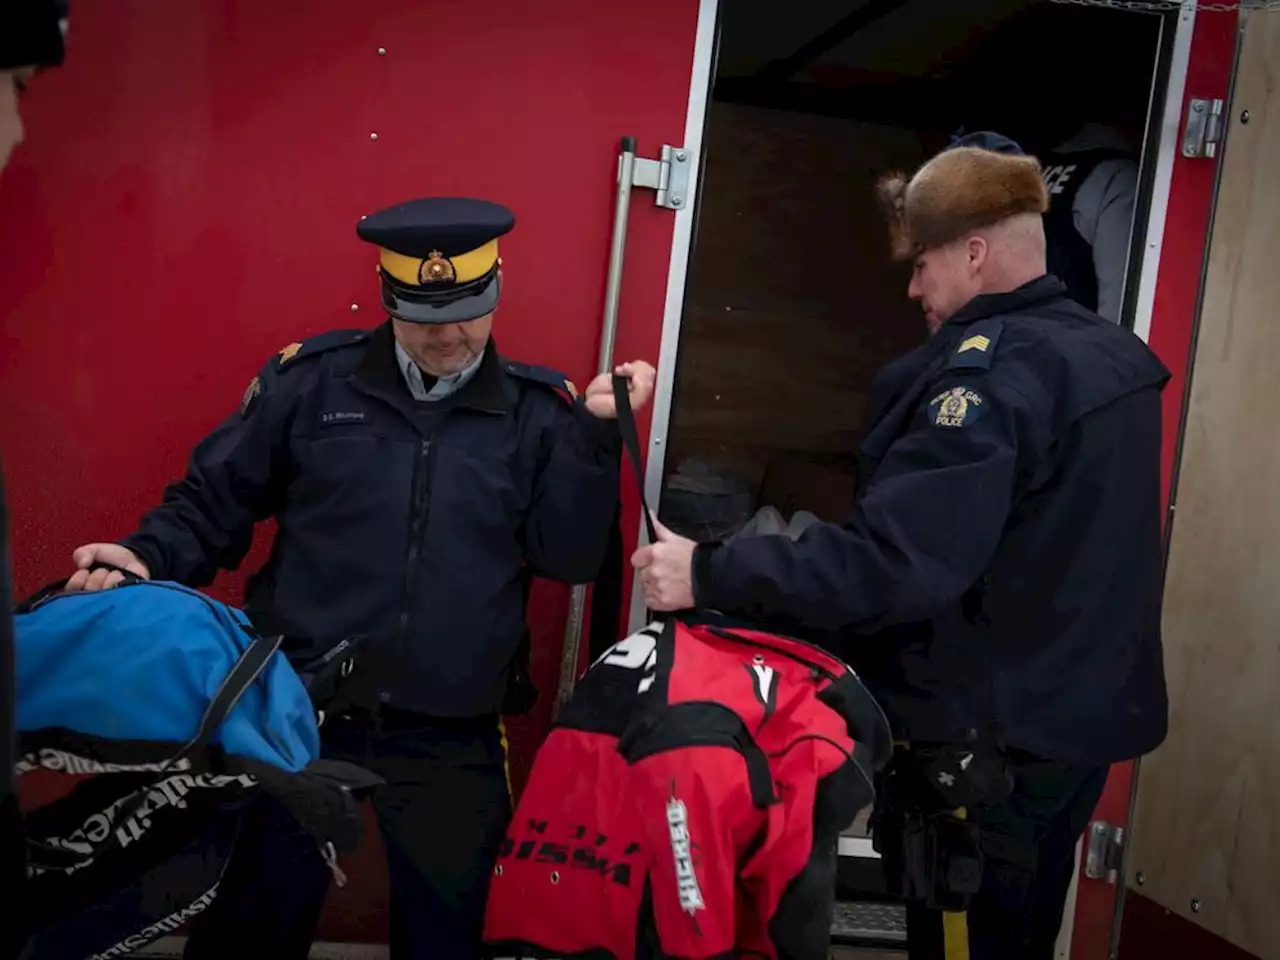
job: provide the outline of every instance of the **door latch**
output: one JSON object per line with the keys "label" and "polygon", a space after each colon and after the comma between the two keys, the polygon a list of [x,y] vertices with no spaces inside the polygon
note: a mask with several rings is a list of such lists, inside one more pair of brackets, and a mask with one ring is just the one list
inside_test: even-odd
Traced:
{"label": "door latch", "polygon": [[1104,880],[1111,885],[1116,883],[1122,863],[1125,829],[1102,820],[1090,823],[1085,859],[1084,874],[1090,880]]}
{"label": "door latch", "polygon": [[[659,160],[636,157],[632,160],[632,186],[656,190],[655,205],[668,209],[681,210],[690,203],[688,192],[690,178],[691,154],[686,148],[663,145]],[[627,165],[625,152],[619,157],[618,176],[620,182]]]}
{"label": "door latch", "polygon": [[1181,152],[1183,156],[1189,158],[1215,158],[1221,140],[1223,125],[1224,100],[1218,99],[1192,98],[1188,101]]}

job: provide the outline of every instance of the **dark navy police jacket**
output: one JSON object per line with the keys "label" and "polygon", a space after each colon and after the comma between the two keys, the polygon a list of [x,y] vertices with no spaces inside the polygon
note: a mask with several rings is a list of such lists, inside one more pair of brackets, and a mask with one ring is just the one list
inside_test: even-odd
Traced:
{"label": "dark navy police jacket", "polygon": [[815,524],[795,544],[783,537],[745,538],[696,550],[693,576],[698,606],[766,620],[780,617],[809,632],[843,635],[842,650],[881,699],[900,739],[956,743],[987,739],[1050,759],[1101,764],[1142,755],[1164,740],[1168,718],[1160,635],[1162,552],[1160,483],[1161,391],[1170,374],[1137,337],[1070,301],[1061,282],[1048,275],[1008,294],[976,297],[924,345],[883,370],[874,387],[871,427],[862,446],[864,468],[859,502],[847,524]]}
{"label": "dark navy police jacket", "polygon": [[274,516],[278,529],[269,561],[249,582],[245,608],[260,629],[292,638],[298,659],[320,654],[349,635],[363,635],[380,703],[437,717],[476,716],[499,712],[524,627],[523,579],[526,564],[539,575],[569,582],[590,582],[598,572],[617,503],[621,444],[616,422],[599,420],[558,392],[568,385],[562,375],[500,358],[492,341],[474,377],[453,396],[436,402],[416,402],[402,381],[389,323],[373,331],[337,331],[310,339],[295,354],[268,362],[246,394],[246,403],[194,449],[186,477],[168,488],[163,501],[123,543],[142,557],[155,577],[200,586],[243,560],[256,522]]}

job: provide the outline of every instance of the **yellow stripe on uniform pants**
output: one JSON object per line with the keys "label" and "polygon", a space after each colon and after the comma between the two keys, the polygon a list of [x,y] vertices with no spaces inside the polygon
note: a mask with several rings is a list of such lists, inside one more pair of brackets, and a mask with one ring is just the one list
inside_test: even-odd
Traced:
{"label": "yellow stripe on uniform pants", "polygon": [[[963,911],[942,911],[942,918],[944,953],[945,960],[969,960],[970,956],[967,922],[967,913]],[[966,808],[958,808],[952,816],[961,821],[967,819]]]}
{"label": "yellow stripe on uniform pants", "polygon": [[500,738],[500,743],[503,755],[503,762],[509,800],[513,800],[513,795],[509,759],[509,743],[504,722],[500,717],[498,727]]}

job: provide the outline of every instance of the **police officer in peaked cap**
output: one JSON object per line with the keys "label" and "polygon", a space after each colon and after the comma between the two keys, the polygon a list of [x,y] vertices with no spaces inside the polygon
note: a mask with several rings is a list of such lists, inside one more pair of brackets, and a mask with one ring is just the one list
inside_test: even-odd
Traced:
{"label": "police officer in peaked cap", "polygon": [[[26,873],[26,849],[13,775],[16,757],[14,702],[14,673],[10,565],[4,485],[0,475],[0,889],[6,890],[7,903],[4,920],[0,922],[0,960],[18,955],[28,935],[23,927],[22,886]],[[24,135],[19,108],[19,98],[38,70],[60,66],[64,60],[68,10],[66,0],[8,0],[0,5],[0,174]]]}
{"label": "police officer in peaked cap", "polygon": [[[618,498],[621,443],[610,375],[597,377],[580,396],[563,374],[502,357],[490,331],[503,287],[499,240],[515,226],[511,212],[495,203],[463,198],[430,198],[397,205],[361,220],[358,236],[378,248],[381,296],[390,320],[374,330],[338,330],[288,345],[262,367],[233,413],[194,449],[188,470],[127,538],[76,549],[72,587],[97,590],[120,582],[108,564],[148,577],[202,586],[244,559],[256,522],[273,516],[279,525],[269,561],[249,582],[245,607],[260,630],[283,634],[299,660],[317,656],[349,636],[361,636],[362,700],[322,726],[325,756],[357,762],[386,780],[373,795],[390,866],[392,957],[470,960],[478,955],[489,875],[511,810],[500,718],[521,663],[526,585],[531,574],[582,584],[597,576]],[[193,929],[186,956],[223,959],[245,953],[285,960],[306,958],[331,875],[320,854],[279,807],[263,799],[251,813],[217,899]],[[629,379],[631,404],[639,409],[653,393],[654,367],[637,360],[617,368]]]}
{"label": "police officer in peaked cap", "polygon": [[1109,764],[1140,756],[1162,743],[1168,725],[1161,643],[1161,394],[1169,372],[1138,338],[1071,300],[1062,282],[1047,274],[1044,225],[1047,191],[1036,159],[962,146],[938,154],[912,176],[892,175],[882,185],[897,256],[913,264],[908,294],[922,305],[931,338],[884,369],[874,382],[857,502],[845,524],[812,524],[796,541],[771,535],[698,546],[667,531],[634,556],[649,607],[660,612],[695,607],[800,632],[841,650],[880,699],[903,746],[880,785],[872,829],[892,888],[907,898],[911,958],[969,955],[976,960],[1047,960],[1052,957],[1075,846],[1101,793]]}

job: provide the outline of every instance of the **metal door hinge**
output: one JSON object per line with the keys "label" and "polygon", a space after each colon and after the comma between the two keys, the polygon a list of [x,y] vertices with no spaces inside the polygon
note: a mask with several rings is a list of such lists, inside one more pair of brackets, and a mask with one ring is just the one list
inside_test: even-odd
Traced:
{"label": "metal door hinge", "polygon": [[[656,190],[655,202],[657,206],[675,210],[683,209],[689,202],[688,189],[690,178],[690,152],[683,148],[664,145],[658,160],[635,157],[633,163],[632,186]],[[619,181],[625,167],[624,156],[620,156],[618,167]]]}
{"label": "metal door hinge", "polygon": [[1182,156],[1189,158],[1215,158],[1222,134],[1224,101],[1220,99],[1211,99],[1191,98],[1188,102],[1184,133],[1182,141]]}
{"label": "metal door hinge", "polygon": [[1085,859],[1084,876],[1095,881],[1105,879],[1107,883],[1115,884],[1121,867],[1125,832],[1123,827],[1113,825],[1105,821],[1093,821],[1089,827]]}

